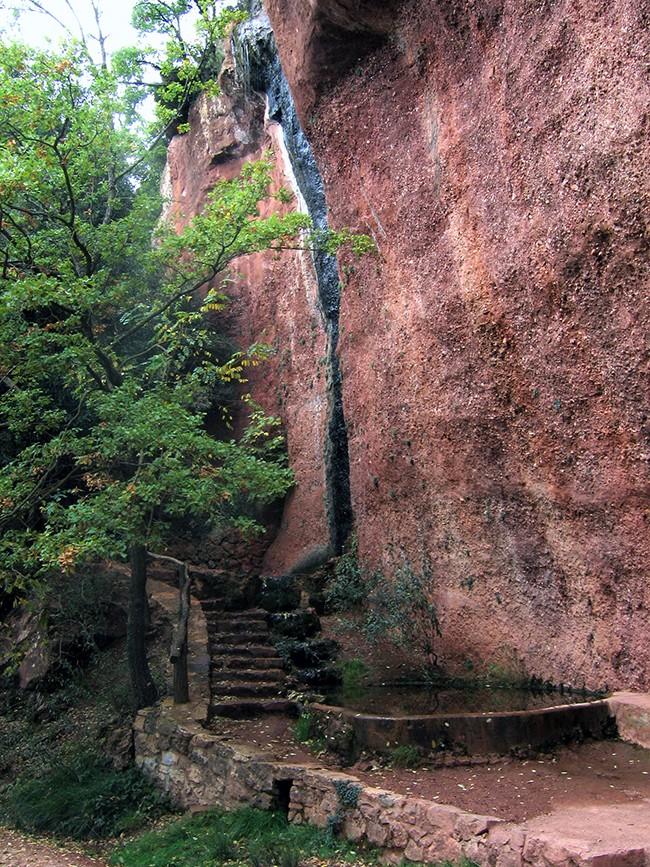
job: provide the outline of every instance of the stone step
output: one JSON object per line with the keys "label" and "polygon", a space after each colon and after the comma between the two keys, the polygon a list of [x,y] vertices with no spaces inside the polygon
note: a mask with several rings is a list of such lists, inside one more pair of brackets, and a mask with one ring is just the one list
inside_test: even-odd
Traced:
{"label": "stone step", "polygon": [[206,616],[211,612],[221,613],[227,609],[227,600],[223,597],[218,597],[216,598],[203,599],[199,601],[203,610],[206,614]]}
{"label": "stone step", "polygon": [[247,668],[231,670],[222,668],[213,670],[211,674],[211,680],[220,682],[233,681],[242,681],[246,682],[259,681],[283,681],[287,674],[282,669],[265,667],[266,668],[253,669]]}
{"label": "stone step", "polygon": [[212,649],[211,657],[216,658],[220,656],[263,657],[278,659],[275,647],[271,644],[241,645],[215,644]]}
{"label": "stone step", "polygon": [[257,698],[277,697],[283,695],[283,690],[282,685],[276,682],[242,682],[238,683],[234,682],[218,683],[212,682],[211,687],[211,693],[213,697],[224,697],[228,696]]}
{"label": "stone step", "polygon": [[229,646],[268,643],[268,633],[257,631],[256,632],[248,631],[240,633],[233,633],[213,632],[208,634],[212,644],[221,644]]}
{"label": "stone step", "polygon": [[207,630],[213,632],[238,633],[245,631],[253,632],[258,631],[267,634],[268,628],[265,619],[249,618],[243,618],[229,619],[212,613],[206,614]]}
{"label": "stone step", "polygon": [[238,670],[245,669],[268,670],[280,669],[283,665],[283,660],[279,657],[275,656],[263,657],[243,657],[232,656],[219,659],[213,659],[212,664],[213,670]]}
{"label": "stone step", "polygon": [[230,611],[228,610],[220,611],[214,607],[208,610],[206,617],[212,618],[222,618],[231,622],[236,622],[240,620],[253,620],[266,623],[268,619],[268,613],[259,608],[254,608]]}
{"label": "stone step", "polygon": [[239,698],[228,701],[222,701],[212,702],[209,707],[209,719],[216,716],[237,719],[245,719],[267,714],[278,714],[297,715],[297,703],[284,698],[254,699]]}

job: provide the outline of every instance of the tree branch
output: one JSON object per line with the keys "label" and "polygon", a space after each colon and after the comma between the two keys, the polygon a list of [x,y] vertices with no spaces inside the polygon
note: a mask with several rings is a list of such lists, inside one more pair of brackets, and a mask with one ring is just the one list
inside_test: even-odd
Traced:
{"label": "tree branch", "polygon": [[108,346],[113,348],[136,333],[148,324],[157,318],[176,302],[182,298],[191,295],[207,283],[216,277],[219,272],[223,269],[223,265],[215,266],[211,274],[205,275],[189,287],[184,288],[169,298],[166,302],[128,330],[123,334],[114,339]]}

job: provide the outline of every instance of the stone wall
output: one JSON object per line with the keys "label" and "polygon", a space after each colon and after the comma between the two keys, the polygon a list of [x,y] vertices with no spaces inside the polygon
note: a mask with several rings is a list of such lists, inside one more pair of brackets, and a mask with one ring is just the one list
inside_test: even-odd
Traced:
{"label": "stone wall", "polygon": [[[334,771],[317,764],[282,763],[245,744],[224,743],[204,729],[205,705],[174,706],[167,700],[157,707],[139,711],[134,724],[136,764],[181,807],[219,807],[227,809],[250,806],[262,809],[285,809],[290,821],[335,828],[348,839],[381,847],[384,859],[397,863],[406,858],[424,863],[466,857],[485,867],[650,867],[650,829],[647,802],[566,808],[522,823],[507,822],[499,818],[469,813],[455,807],[368,786],[351,775]],[[629,716],[639,696],[621,696],[612,700],[612,710]],[[638,717],[635,732],[627,734],[633,743],[641,732],[641,742],[648,742],[648,729],[639,728]],[[644,697],[647,723],[648,697]]]}
{"label": "stone wall", "polygon": [[[386,861],[400,862],[403,858],[430,863],[466,856],[487,867],[650,867],[650,828],[647,803],[564,809],[519,825],[499,818],[470,813],[455,807],[368,786],[353,776],[328,769],[318,762],[300,764],[278,761],[256,747],[222,741],[204,727],[208,715],[209,673],[206,621],[198,602],[193,599],[189,630],[190,704],[175,706],[169,698],[136,714],[133,729],[136,764],[182,808],[217,807],[232,809],[245,806],[284,810],[292,822],[335,828],[348,839],[382,847]],[[611,715],[616,717],[623,737],[631,743],[650,745],[650,696],[620,692],[608,700]],[[153,596],[173,618],[177,613],[178,593],[172,585],[152,581]]]}
{"label": "stone wall", "polygon": [[[491,828],[502,823],[499,819],[467,813],[459,809],[366,786],[353,776],[326,769],[316,763],[312,766],[273,761],[257,749],[223,742],[205,730],[194,717],[191,706],[175,708],[166,701],[160,707],[141,711],[136,718],[134,730],[137,765],[182,807],[215,806],[230,809],[246,806],[268,809],[287,807],[290,821],[298,823],[307,822],[324,828],[334,824],[350,840],[367,842],[382,847],[389,859],[399,861],[402,857],[430,861],[457,858],[466,851],[478,851]],[[336,788],[342,785],[356,793],[356,807],[344,807]]]}

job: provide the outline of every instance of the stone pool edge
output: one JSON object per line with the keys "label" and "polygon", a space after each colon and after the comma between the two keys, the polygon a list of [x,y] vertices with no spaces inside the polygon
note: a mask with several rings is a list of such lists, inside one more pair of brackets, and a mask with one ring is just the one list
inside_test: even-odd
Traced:
{"label": "stone pool edge", "polygon": [[[403,858],[423,862],[432,862],[463,857],[489,867],[519,867],[551,864],[556,867],[604,864],[603,858],[613,858],[612,865],[626,854],[618,847],[610,852],[606,840],[550,839],[539,826],[532,828],[527,823],[512,823],[498,817],[471,813],[456,807],[369,786],[350,774],[331,770],[318,763],[294,763],[276,760],[258,748],[243,744],[227,743],[204,729],[205,702],[176,706],[166,699],[157,706],[139,711],[134,722],[135,763],[179,805],[185,809],[215,807],[234,809],[245,806],[286,809],[290,821],[326,827],[337,817],[342,835],[353,842],[366,842],[383,849],[385,861],[398,862]],[[630,708],[628,696],[638,701],[637,694],[616,694],[607,700],[615,714]],[[343,806],[339,793],[342,786],[356,793],[356,806]],[[643,856],[635,865],[650,864],[650,847]],[[650,696],[641,696],[643,706],[650,710]]]}
{"label": "stone pool edge", "polygon": [[325,736],[335,738],[343,725],[349,726],[354,740],[354,755],[365,749],[384,753],[389,746],[408,745],[425,750],[452,750],[472,756],[507,756],[515,749],[544,749],[573,740],[587,738],[602,739],[612,728],[613,721],[609,698],[530,710],[481,713],[401,715],[385,716],[360,712],[339,706],[315,703],[309,705],[309,712],[316,717]]}

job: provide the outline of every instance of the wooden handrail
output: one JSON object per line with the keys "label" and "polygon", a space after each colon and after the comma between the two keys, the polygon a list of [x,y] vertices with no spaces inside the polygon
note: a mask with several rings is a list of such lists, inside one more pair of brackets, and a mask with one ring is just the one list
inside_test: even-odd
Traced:
{"label": "wooden handrail", "polygon": [[187,563],[166,555],[162,555],[151,552],[146,552],[150,557],[173,563],[177,568],[179,587],[179,612],[178,619],[173,632],[170,653],[170,660],[174,667],[173,686],[173,699],[175,704],[184,704],[190,702],[189,691],[188,666],[188,630],[190,611],[190,591],[192,580]]}

